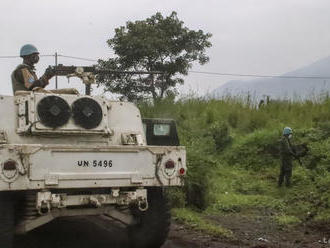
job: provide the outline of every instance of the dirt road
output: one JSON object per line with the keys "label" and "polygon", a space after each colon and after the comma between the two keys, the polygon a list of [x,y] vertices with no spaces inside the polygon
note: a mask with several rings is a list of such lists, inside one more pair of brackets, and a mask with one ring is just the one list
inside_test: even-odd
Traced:
{"label": "dirt road", "polygon": [[[259,218],[255,223],[252,219],[232,216],[215,220],[222,223],[220,224],[234,231],[236,238],[235,240],[218,239],[187,228],[176,223],[172,223],[170,234],[168,239],[162,248],[330,248],[330,229],[327,225],[314,227],[302,226],[289,230],[282,230],[265,220]],[[69,219],[56,220],[40,228],[33,231],[27,235],[16,238],[15,244],[15,248],[116,248],[123,248],[127,247],[128,237],[123,229],[115,226],[105,219],[98,217],[77,217]],[[264,239],[259,241],[259,237]]]}
{"label": "dirt road", "polygon": [[[83,218],[73,218],[62,220],[56,220],[40,228],[33,231],[27,235],[17,237],[15,241],[15,248],[95,248],[123,248],[127,247],[128,236],[122,229],[111,224],[106,220],[98,217],[87,217]],[[188,243],[182,242],[178,240],[172,240],[170,238],[162,248],[194,248]]]}

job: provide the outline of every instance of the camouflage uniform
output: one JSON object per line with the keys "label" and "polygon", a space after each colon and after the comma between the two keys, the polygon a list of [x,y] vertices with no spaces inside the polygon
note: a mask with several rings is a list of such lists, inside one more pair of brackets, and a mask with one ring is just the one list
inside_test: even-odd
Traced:
{"label": "camouflage uniform", "polygon": [[294,150],[288,137],[287,136],[283,136],[280,143],[280,148],[281,166],[278,184],[280,187],[285,179],[286,186],[290,186],[291,182],[290,181],[292,174],[292,166],[293,160],[296,156],[296,154]]}
{"label": "camouflage uniform", "polygon": [[37,75],[36,75],[34,66],[26,64],[21,64],[17,66],[17,67],[14,71],[11,76],[12,81],[13,93],[15,94],[16,91],[22,91],[20,90],[26,91],[34,89],[34,88],[39,87],[44,88],[45,86],[49,84],[48,78],[46,76],[42,76],[42,77],[38,79]]}

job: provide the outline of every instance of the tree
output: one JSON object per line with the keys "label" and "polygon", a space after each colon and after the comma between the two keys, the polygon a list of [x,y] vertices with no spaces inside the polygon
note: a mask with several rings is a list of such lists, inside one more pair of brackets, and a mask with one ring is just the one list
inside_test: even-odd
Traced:
{"label": "tree", "polygon": [[153,71],[158,71],[165,72],[165,74],[136,75],[132,74],[103,74],[98,76],[98,82],[104,85],[107,91],[124,95],[130,100],[134,100],[152,96],[153,100],[162,99],[164,96],[176,94],[175,86],[185,82],[179,75],[188,75],[188,69],[192,67],[193,62],[197,60],[200,64],[204,64],[209,61],[209,57],[205,53],[205,49],[211,47],[210,39],[211,33],[205,33],[201,30],[195,31],[184,27],[184,23],[178,19],[176,12],[172,12],[169,16],[163,17],[161,13],[157,13],[146,20],[131,22],[127,22],[126,25],[115,29],[115,36],[107,41],[109,47],[113,49],[116,57],[106,60],[99,60],[99,67],[106,70]]}

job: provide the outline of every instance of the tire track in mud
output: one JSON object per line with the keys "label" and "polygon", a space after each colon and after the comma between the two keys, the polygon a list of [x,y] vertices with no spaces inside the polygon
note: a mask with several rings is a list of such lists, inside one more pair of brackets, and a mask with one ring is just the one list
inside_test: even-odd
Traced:
{"label": "tire track in mud", "polygon": [[[94,248],[123,248],[128,247],[128,236],[124,229],[114,225],[110,222],[98,217],[74,217],[76,218],[57,219],[25,235],[15,237],[15,248]],[[168,239],[161,248],[195,248],[190,244],[185,244],[181,241]]]}

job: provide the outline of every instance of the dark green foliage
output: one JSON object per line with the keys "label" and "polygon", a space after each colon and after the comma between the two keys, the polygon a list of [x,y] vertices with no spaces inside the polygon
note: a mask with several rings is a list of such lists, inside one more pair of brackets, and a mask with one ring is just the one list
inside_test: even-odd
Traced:
{"label": "dark green foliage", "polygon": [[330,121],[325,121],[327,122],[322,122],[318,123],[318,126],[321,131],[322,131],[324,139],[325,138],[329,138],[330,136]]}
{"label": "dark green foliage", "polygon": [[184,80],[177,75],[187,75],[189,69],[195,61],[204,64],[209,61],[209,57],[205,53],[205,49],[211,47],[209,39],[212,35],[201,30],[195,31],[185,27],[183,21],[179,20],[176,12],[172,12],[169,16],[163,17],[161,13],[157,13],[149,18],[134,22],[128,21],[126,25],[115,29],[115,36],[107,41],[109,46],[117,56],[106,61],[100,60],[99,65],[101,69],[116,70],[127,70],[134,71],[138,70],[149,71],[158,71],[165,72],[165,74],[141,75],[114,74],[110,75],[101,74],[98,78],[99,83],[106,85],[106,90],[124,95],[130,100],[139,99],[152,96],[153,100],[161,99],[167,96],[172,96],[176,94],[175,86],[179,84],[183,84]]}
{"label": "dark green foliage", "polygon": [[220,122],[222,123],[217,122],[210,127],[210,133],[214,141],[216,150],[219,151],[224,149],[227,145],[231,143],[232,139],[230,135],[230,131],[228,125],[224,122]]}
{"label": "dark green foliage", "polygon": [[231,127],[236,128],[237,128],[238,124],[238,122],[239,116],[238,118],[239,113],[237,112],[230,112],[228,115],[228,122]]}
{"label": "dark green foliage", "polygon": [[[217,213],[244,211],[259,209],[264,209],[279,217],[281,222],[286,222],[287,216],[298,221],[312,220],[330,220],[330,123],[326,116],[330,108],[329,101],[319,102],[304,102],[272,101],[261,108],[257,109],[248,105],[244,99],[236,99],[230,98],[219,100],[206,100],[193,98],[175,101],[160,101],[154,104],[141,104],[141,111],[145,117],[161,117],[172,118],[177,121],[181,144],[187,147],[188,171],[184,192],[188,205],[196,207]],[[280,167],[279,152],[279,142],[284,126],[289,126],[293,128],[295,145],[306,143],[310,151],[301,159],[302,166],[295,161],[293,171],[292,188],[277,188],[277,181]],[[225,135],[218,135],[220,142],[213,136],[212,132]],[[231,137],[231,142],[226,143],[224,137]],[[181,196],[175,194],[176,198]]]}
{"label": "dark green foliage", "polygon": [[188,174],[185,186],[185,189],[187,200],[188,205],[194,206],[200,209],[206,209],[209,204],[209,197],[211,186],[209,179],[212,177],[212,173],[215,167],[215,162],[206,157],[201,157],[199,153],[190,153],[190,155],[188,158]]}
{"label": "dark green foliage", "polygon": [[166,190],[167,198],[169,201],[170,207],[173,208],[182,208],[186,206],[186,198],[184,190],[183,190],[180,188],[170,188]]}
{"label": "dark green foliage", "polygon": [[267,123],[267,117],[263,112],[259,112],[255,111],[256,112],[252,112],[250,118],[249,117],[247,124],[246,122],[245,130],[248,132],[252,132],[258,129],[261,129],[265,127]]}
{"label": "dark green foliage", "polygon": [[278,155],[279,151],[279,137],[278,132],[270,132],[265,130],[263,131],[257,131],[246,136],[233,145],[231,149],[225,154],[224,159],[232,165],[237,165],[242,166],[253,169],[258,170],[265,168],[274,166],[277,162]]}
{"label": "dark green foliage", "polygon": [[205,118],[206,124],[211,124],[215,122],[216,118],[214,112],[212,110],[208,110],[206,113],[206,120]]}

